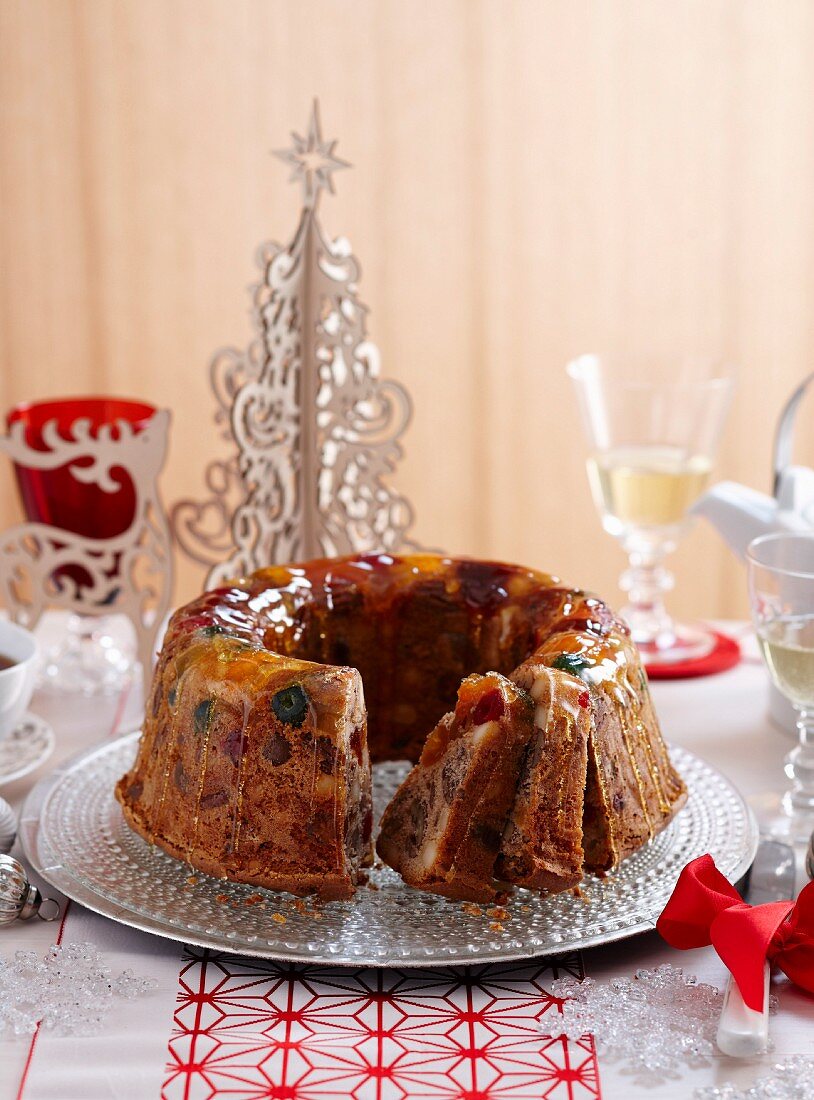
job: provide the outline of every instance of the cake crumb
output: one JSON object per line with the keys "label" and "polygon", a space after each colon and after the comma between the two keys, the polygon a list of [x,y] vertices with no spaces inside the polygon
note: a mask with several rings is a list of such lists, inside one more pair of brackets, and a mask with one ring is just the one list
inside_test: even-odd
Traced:
{"label": "cake crumb", "polygon": [[287,919],[282,913],[276,912],[271,915],[272,920],[279,924],[283,924],[287,923]]}
{"label": "cake crumb", "polygon": [[221,904],[228,903],[229,899],[228,894],[220,893],[215,896],[215,901]]}
{"label": "cake crumb", "polygon": [[461,906],[462,911],[472,916],[481,916],[483,912],[480,906],[475,903],[469,902],[463,902]]}
{"label": "cake crumb", "polygon": [[195,875],[191,875],[187,877],[186,881],[189,885],[193,885],[197,884],[198,880]]}
{"label": "cake crumb", "polygon": [[489,930],[496,933],[504,931],[504,926],[497,921],[492,921],[489,925]]}
{"label": "cake crumb", "polygon": [[523,904],[522,906],[521,904],[521,912],[526,913],[527,913],[531,912],[531,908],[532,907],[527,904]]}
{"label": "cake crumb", "polygon": [[263,899],[261,895],[256,892],[245,899],[244,902],[245,905],[255,905],[261,903]]}
{"label": "cake crumb", "polygon": [[303,914],[307,914],[307,907],[305,901],[301,898],[296,898],[293,903],[293,906],[299,913]]}
{"label": "cake crumb", "polygon": [[380,889],[377,883],[370,880],[367,884],[368,889],[376,891]]}
{"label": "cake crumb", "polygon": [[315,920],[322,920],[323,916],[321,912],[317,910],[312,910],[306,914]]}
{"label": "cake crumb", "polygon": [[502,906],[494,906],[486,910],[486,915],[494,920],[499,921],[507,919],[509,916],[507,909]]}

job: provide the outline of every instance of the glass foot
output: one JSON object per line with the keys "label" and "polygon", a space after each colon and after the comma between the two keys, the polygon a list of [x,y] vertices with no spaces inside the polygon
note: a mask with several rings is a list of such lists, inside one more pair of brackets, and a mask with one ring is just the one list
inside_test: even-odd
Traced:
{"label": "glass foot", "polygon": [[714,649],[716,642],[714,633],[702,627],[697,627],[681,624],[671,623],[671,628],[659,635],[654,639],[637,637],[634,628],[633,637],[641,653],[646,666],[667,665],[679,664],[685,661],[695,661],[708,655]]}
{"label": "glass foot", "polygon": [[807,847],[814,833],[814,811],[799,811],[792,808],[789,791],[784,794],[768,793],[749,797],[747,801],[755,814],[761,836],[784,841],[795,846]]}
{"label": "glass foot", "polygon": [[64,637],[44,654],[37,687],[48,693],[93,696],[118,694],[131,682],[137,667],[132,647],[114,616],[94,617],[71,615]]}

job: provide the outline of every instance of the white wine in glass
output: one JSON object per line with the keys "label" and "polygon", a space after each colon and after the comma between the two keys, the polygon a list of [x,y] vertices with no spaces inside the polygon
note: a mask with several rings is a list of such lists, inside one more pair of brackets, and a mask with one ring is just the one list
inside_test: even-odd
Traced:
{"label": "white wine in glass", "polygon": [[588,460],[588,475],[594,501],[602,516],[605,529],[616,537],[624,537],[630,529],[672,527],[682,524],[690,507],[705,489],[712,467],[711,461],[707,456],[690,454],[676,447],[651,445],[621,447],[591,455]]}
{"label": "white wine in glass", "polygon": [[701,657],[713,649],[714,635],[707,629],[676,624],[665,607],[664,595],[673,585],[672,575],[664,566],[664,558],[675,549],[689,523],[689,509],[706,487],[733,385],[732,376],[703,363],[654,361],[612,362],[594,355],[584,355],[570,363],[567,370],[574,384],[590,450],[587,465],[591,491],[605,530],[619,540],[630,561],[619,582],[629,599],[621,611],[648,665],[678,664]]}
{"label": "white wine in glass", "polygon": [[778,688],[796,708],[814,708],[814,616],[791,616],[771,621],[759,628],[758,639],[765,662]]}
{"label": "white wine in glass", "polygon": [[807,841],[814,829],[814,535],[778,533],[754,539],[747,550],[750,602],[755,629],[764,659],[775,685],[797,711],[798,744],[786,757],[785,770],[792,783],[787,791],[769,794],[752,802],[764,833],[802,843]]}

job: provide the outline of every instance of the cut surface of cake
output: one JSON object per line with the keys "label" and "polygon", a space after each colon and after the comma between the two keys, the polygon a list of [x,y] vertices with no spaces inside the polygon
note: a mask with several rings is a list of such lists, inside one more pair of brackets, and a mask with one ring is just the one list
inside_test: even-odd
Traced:
{"label": "cut surface of cake", "polygon": [[518,770],[532,730],[532,698],[499,673],[467,677],[460,686],[455,710],[444,716],[428,737],[419,761],[406,778],[384,812],[377,844],[378,854],[412,886],[455,898],[486,902],[494,900],[501,888],[492,875],[502,840],[502,826],[515,799]]}
{"label": "cut surface of cake", "polygon": [[589,692],[584,683],[533,658],[513,672],[513,680],[530,695],[534,704],[533,733],[522,761],[514,802],[507,819],[495,871],[497,876],[513,884],[544,893],[556,893],[578,885],[583,878],[584,864],[583,841],[583,806],[591,725]]}
{"label": "cut surface of cake", "polygon": [[[346,899],[363,880],[371,855],[371,759],[421,761],[420,769],[438,771],[421,753],[443,741],[446,752],[461,752],[453,743],[469,746],[469,801],[437,830],[445,838],[425,879],[447,895],[488,897],[505,878],[550,892],[573,880],[581,858],[586,871],[603,874],[665,827],[687,796],[661,737],[636,648],[624,623],[599,599],[543,573],[510,564],[424,554],[376,554],[269,567],[206,593],[173,614],[157,664],[137,759],[115,791],[128,823],[146,839],[209,874],[296,893]],[[386,815],[379,848],[394,866],[407,866],[409,837],[395,808]],[[474,723],[476,705],[494,691],[505,710],[496,717]],[[485,763],[499,743],[505,755],[494,767]],[[473,730],[485,726],[476,745]]]}

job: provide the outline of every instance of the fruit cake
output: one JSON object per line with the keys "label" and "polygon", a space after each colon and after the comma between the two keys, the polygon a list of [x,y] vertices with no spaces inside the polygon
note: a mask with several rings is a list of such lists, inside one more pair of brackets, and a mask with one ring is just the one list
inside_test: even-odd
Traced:
{"label": "fruit cake", "polygon": [[[157,663],[137,760],[115,791],[129,824],[145,838],[200,869],[231,879],[330,898],[349,897],[371,860],[370,759],[419,761],[429,731],[464,728],[463,742],[470,745],[473,698],[496,691],[506,710],[495,721],[505,744],[535,746],[540,756],[517,755],[514,783],[530,793],[507,808],[510,766],[496,770],[483,792],[495,801],[473,809],[481,821],[494,814],[490,838],[496,861],[486,874],[485,845],[475,845],[469,826],[459,831],[466,844],[448,866],[462,891],[470,891],[475,866],[483,868],[484,891],[491,892],[497,871],[551,886],[573,877],[579,849],[570,850],[569,820],[576,814],[580,787],[585,791],[580,835],[585,870],[602,874],[664,827],[686,798],[685,786],[671,765],[650,700],[638,653],[625,626],[601,600],[542,573],[515,565],[425,554],[396,556],[355,555],[263,569],[203,595],[173,614]],[[551,753],[567,758],[566,737],[574,738],[562,806],[546,787],[546,774],[556,772]],[[557,690],[547,705],[534,700],[535,667],[555,670]],[[585,719],[563,718],[575,690],[588,717],[584,782],[580,755]],[[539,725],[520,716],[547,708],[545,740]],[[390,852],[400,839],[387,828],[379,844]],[[564,823],[555,837],[546,807]]]}

